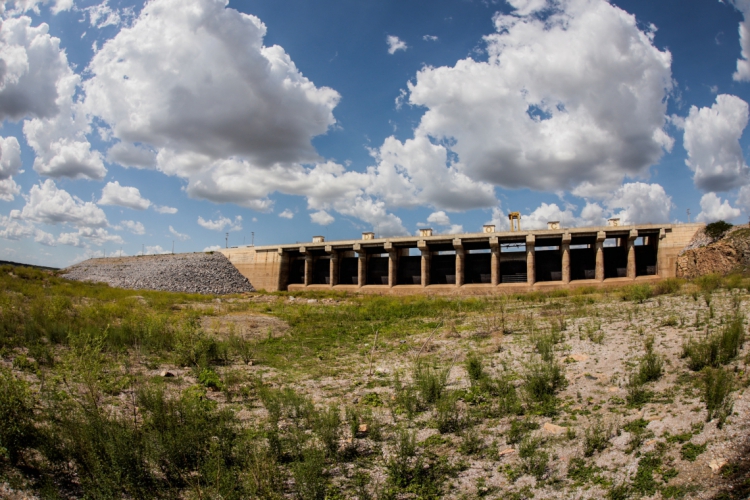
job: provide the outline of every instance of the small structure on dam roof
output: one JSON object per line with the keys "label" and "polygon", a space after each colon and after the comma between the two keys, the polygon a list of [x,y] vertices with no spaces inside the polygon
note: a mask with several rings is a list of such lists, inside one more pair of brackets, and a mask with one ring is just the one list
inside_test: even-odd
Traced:
{"label": "small structure on dam roof", "polygon": [[656,224],[620,225],[620,219],[610,219],[605,227],[561,228],[559,221],[551,221],[546,229],[521,231],[520,226],[511,231],[496,232],[493,225],[483,225],[481,232],[434,235],[431,229],[421,228],[418,236],[378,238],[371,232],[364,232],[360,240],[325,241],[323,237],[314,237],[311,243],[231,248],[220,250],[256,288],[271,291],[320,290],[329,289],[370,293],[404,294],[423,293],[454,294],[485,294],[591,286],[599,287],[637,282],[650,282],[675,276],[677,256],[703,224]]}

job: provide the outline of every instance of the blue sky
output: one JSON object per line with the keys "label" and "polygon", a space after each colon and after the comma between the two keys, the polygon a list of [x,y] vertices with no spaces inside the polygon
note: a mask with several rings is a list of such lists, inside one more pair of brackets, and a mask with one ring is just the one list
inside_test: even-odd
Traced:
{"label": "blue sky", "polygon": [[100,255],[198,251],[224,245],[227,231],[230,245],[288,243],[323,235],[330,239],[357,238],[363,230],[384,235],[414,234],[418,227],[431,226],[438,232],[476,231],[489,221],[505,229],[508,211],[521,211],[525,227],[545,227],[548,220],[560,220],[565,227],[598,224],[613,216],[632,223],[674,221],[699,220],[744,223],[750,215],[750,178],[747,167],[750,33],[749,0],[628,0],[390,1],[376,0],[262,1],[154,0],[150,2],[62,0],[20,0],[3,2],[0,37],[0,259],[61,267]]}

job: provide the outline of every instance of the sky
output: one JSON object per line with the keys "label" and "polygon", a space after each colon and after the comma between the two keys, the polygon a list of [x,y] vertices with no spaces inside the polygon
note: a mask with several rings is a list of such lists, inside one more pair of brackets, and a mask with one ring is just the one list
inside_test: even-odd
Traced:
{"label": "sky", "polygon": [[330,240],[359,238],[361,232],[373,231],[380,237],[412,234],[427,226],[437,233],[476,232],[486,223],[507,231],[509,211],[520,211],[524,229],[545,228],[548,221],[560,221],[563,227],[601,225],[614,216],[624,224],[725,220],[737,224],[750,218],[750,170],[747,165],[750,88],[750,0],[356,0],[149,0],[10,0],[0,4],[0,259],[62,268],[90,257],[206,251],[232,246],[304,242],[319,234]]}

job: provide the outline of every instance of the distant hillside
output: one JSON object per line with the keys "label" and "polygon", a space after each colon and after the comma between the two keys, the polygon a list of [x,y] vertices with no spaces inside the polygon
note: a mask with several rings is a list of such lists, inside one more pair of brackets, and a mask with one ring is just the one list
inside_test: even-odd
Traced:
{"label": "distant hillside", "polygon": [[726,274],[736,270],[742,270],[750,267],[750,227],[746,225],[732,227],[724,236],[715,240],[709,237],[702,231],[696,234],[693,240],[678,258],[677,263],[677,277],[694,278],[703,275],[715,273],[720,274]]}
{"label": "distant hillside", "polygon": [[28,267],[43,270],[55,271],[60,269],[58,268],[50,267],[28,264],[20,263],[9,261],[0,260],[0,265],[10,265],[15,266]]}

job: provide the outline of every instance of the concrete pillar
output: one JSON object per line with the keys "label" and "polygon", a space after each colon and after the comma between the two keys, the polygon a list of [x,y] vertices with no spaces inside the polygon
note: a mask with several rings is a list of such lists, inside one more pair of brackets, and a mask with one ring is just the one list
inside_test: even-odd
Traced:
{"label": "concrete pillar", "polygon": [[307,286],[311,285],[313,280],[313,256],[309,253],[305,253],[304,268],[304,285]]}
{"label": "concrete pillar", "polygon": [[635,250],[634,245],[636,240],[638,236],[638,231],[634,229],[630,231],[627,242],[627,277],[630,279],[636,279],[636,265]]}
{"label": "concrete pillar", "polygon": [[455,250],[456,254],[455,273],[455,283],[457,287],[463,286],[465,279],[465,273],[464,269],[465,259],[465,250],[463,246],[460,238],[453,239],[453,246]]}
{"label": "concrete pillar", "polygon": [[277,252],[279,256],[279,272],[277,284],[277,290],[282,291],[287,290],[289,281],[290,267],[291,259],[289,258],[289,254],[284,252],[281,248],[278,248]]}
{"label": "concrete pillar", "polygon": [[398,256],[398,251],[391,242],[386,242],[384,246],[385,249],[388,253],[389,258],[388,275],[388,286],[392,288],[392,287],[396,286],[397,282]]}
{"label": "concrete pillar", "polygon": [[527,274],[527,284],[532,286],[535,282],[535,235],[526,235],[526,252]]}
{"label": "concrete pillar", "polygon": [[491,237],[489,243],[490,241],[491,255],[491,284],[496,287],[500,282],[500,259],[501,247],[499,241],[497,237]]}
{"label": "concrete pillar", "polygon": [[325,248],[326,252],[330,255],[329,282],[330,286],[334,286],[338,285],[339,271],[339,255],[337,251],[333,250],[332,246],[328,245]]}
{"label": "concrete pillar", "polygon": [[422,241],[418,241],[418,248],[421,253],[421,284],[424,288],[430,284],[430,269],[431,257],[430,250],[425,241],[421,240]]}
{"label": "concrete pillar", "polygon": [[366,283],[367,269],[367,258],[366,251],[358,243],[353,246],[353,250],[357,252],[358,258],[358,287],[363,287]]}
{"label": "concrete pillar", "polygon": [[562,253],[562,281],[566,284],[570,283],[571,279],[570,258],[570,249],[571,237],[570,233],[566,233],[563,235],[561,247]]}
{"label": "concrete pillar", "polygon": [[596,254],[595,275],[595,279],[598,281],[604,281],[604,262],[603,245],[606,238],[606,233],[602,231],[597,232],[595,247]]}

